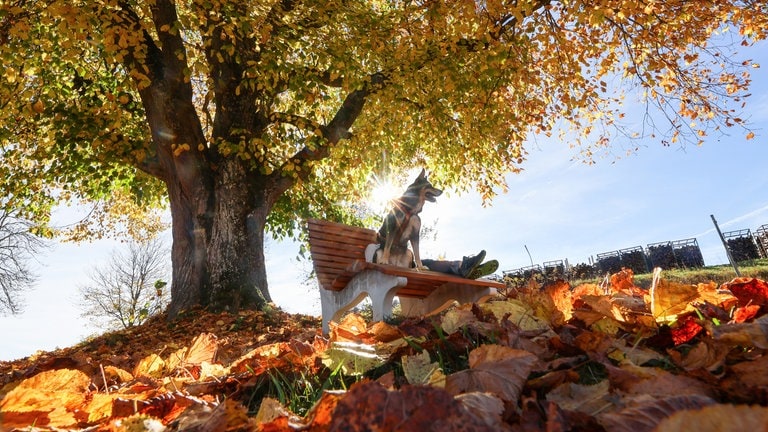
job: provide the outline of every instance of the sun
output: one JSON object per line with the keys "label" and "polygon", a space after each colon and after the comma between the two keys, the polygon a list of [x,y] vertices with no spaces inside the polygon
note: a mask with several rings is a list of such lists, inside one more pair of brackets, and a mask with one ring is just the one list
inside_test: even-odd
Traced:
{"label": "sun", "polygon": [[388,210],[393,200],[400,196],[401,191],[399,187],[392,183],[389,179],[374,177],[374,184],[366,201],[371,210],[377,213],[382,213]]}

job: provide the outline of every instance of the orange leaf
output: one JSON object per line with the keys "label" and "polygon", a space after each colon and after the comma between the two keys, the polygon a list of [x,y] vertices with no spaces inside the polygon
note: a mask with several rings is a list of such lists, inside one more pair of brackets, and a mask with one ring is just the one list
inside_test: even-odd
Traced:
{"label": "orange leaf", "polygon": [[653,316],[657,322],[674,321],[679,314],[693,310],[692,303],[699,298],[699,294],[697,286],[666,281],[660,277],[661,268],[656,268],[654,271],[653,282],[650,291],[651,303],[650,308]]}
{"label": "orange leaf", "polygon": [[742,323],[752,319],[756,317],[761,308],[761,305],[750,305],[742,307],[736,309],[733,314],[733,323]]}
{"label": "orange leaf", "polygon": [[190,347],[181,349],[170,355],[167,368],[171,371],[178,366],[195,365],[199,365],[204,362],[213,363],[215,359],[218,347],[217,338],[213,333],[202,333],[194,339]]}
{"label": "orange leaf", "polygon": [[75,412],[81,409],[84,402],[86,390],[91,380],[83,373],[77,370],[67,369],[59,369],[42,372],[23,381],[6,395],[0,402],[0,415],[3,419],[3,425],[7,427],[22,427],[32,425],[64,428],[76,426],[78,422],[75,416]]}
{"label": "orange leaf", "polygon": [[758,305],[764,305],[768,304],[768,283],[762,280],[755,278],[736,278],[731,281],[722,285],[722,288],[730,290],[739,301],[739,306]]}
{"label": "orange leaf", "polygon": [[368,337],[367,332],[367,325],[364,319],[359,315],[355,313],[349,313],[344,317],[340,323],[330,322],[330,329],[329,340],[332,342],[361,342]]}

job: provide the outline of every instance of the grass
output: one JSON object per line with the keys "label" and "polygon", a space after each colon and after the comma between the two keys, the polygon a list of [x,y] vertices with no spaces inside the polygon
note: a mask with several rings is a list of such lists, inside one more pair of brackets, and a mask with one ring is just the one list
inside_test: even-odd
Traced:
{"label": "grass", "polygon": [[[662,271],[662,277],[669,281],[695,284],[713,281],[719,284],[728,282],[737,276],[732,266],[728,264],[691,269],[672,269]],[[752,260],[736,263],[742,277],[750,277],[768,280],[768,259]],[[635,275],[634,280],[636,284],[645,288],[649,288],[652,282],[653,273],[645,273],[647,274]]]}
{"label": "grass", "polygon": [[[696,284],[701,283],[716,282],[718,285],[729,281],[736,277],[733,267],[728,264],[723,265],[709,266],[700,268],[682,269],[671,269],[662,271],[661,277],[672,282]],[[742,277],[750,277],[768,280],[768,259],[758,259],[736,263],[739,269]],[[638,274],[634,275],[634,280],[635,284],[646,289],[650,288],[653,276],[652,272],[650,273]],[[577,280],[571,281],[572,286],[576,286],[582,283],[600,283],[602,278],[585,280]]]}

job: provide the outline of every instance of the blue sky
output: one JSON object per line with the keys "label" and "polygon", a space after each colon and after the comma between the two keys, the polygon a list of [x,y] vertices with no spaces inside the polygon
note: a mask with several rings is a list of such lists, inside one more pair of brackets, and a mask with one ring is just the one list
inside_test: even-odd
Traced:
{"label": "blue sky", "polygon": [[[428,203],[422,214],[423,223],[436,227],[436,237],[422,240],[422,256],[455,258],[485,249],[489,256],[500,261],[500,272],[530,265],[527,247],[535,264],[568,259],[571,264],[586,262],[595,254],[658,242],[691,238],[697,238],[707,265],[726,263],[727,258],[709,215],[716,217],[723,231],[755,228],[768,222],[768,54],[764,44],[750,52],[764,68],[753,71],[754,83],[747,113],[757,137],[747,141],[741,129],[728,130],[729,136],[710,136],[703,146],[665,147],[650,141],[628,157],[620,148],[591,166],[572,160],[578,153],[555,140],[538,139],[527,146],[529,154],[522,173],[508,176],[509,192],[496,198],[490,207],[483,207],[479,197],[472,193],[459,196],[447,190],[435,203]],[[88,327],[76,307],[78,285],[85,283],[89,269],[104,262],[119,242],[104,240],[83,244],[59,244],[39,258],[40,280],[35,289],[28,293],[26,311],[19,316],[1,317],[0,361],[28,356],[39,349],[46,351],[75,344],[100,330]],[[273,300],[287,312],[320,315],[318,288],[305,282],[311,264],[296,260],[298,245],[289,243],[270,243],[267,248],[267,268]]]}

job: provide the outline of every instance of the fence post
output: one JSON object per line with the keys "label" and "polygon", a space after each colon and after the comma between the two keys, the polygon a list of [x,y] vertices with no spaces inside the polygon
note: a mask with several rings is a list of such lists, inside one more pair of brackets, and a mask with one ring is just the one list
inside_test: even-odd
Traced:
{"label": "fence post", "polygon": [[713,214],[711,218],[718,233],[722,243],[726,251],[729,261],[734,269],[737,277],[741,277],[737,264],[734,260],[723,235]]}

